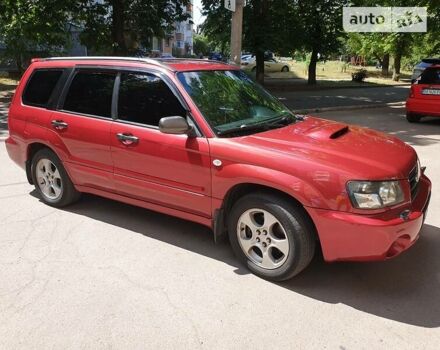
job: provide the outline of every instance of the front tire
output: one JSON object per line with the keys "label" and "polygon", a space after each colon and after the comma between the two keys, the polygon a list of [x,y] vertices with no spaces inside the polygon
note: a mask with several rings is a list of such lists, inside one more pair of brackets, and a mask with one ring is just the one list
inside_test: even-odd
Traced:
{"label": "front tire", "polygon": [[408,112],[407,111],[406,117],[407,121],[411,123],[416,123],[420,122],[421,118],[421,116]]}
{"label": "front tire", "polygon": [[281,71],[282,72],[289,72],[289,67],[288,66],[284,66]]}
{"label": "front tire", "polygon": [[298,274],[308,266],[314,256],[316,241],[315,227],[303,208],[282,197],[262,192],[245,195],[234,205],[228,216],[228,233],[234,253],[253,273],[265,279],[273,281],[281,281],[289,279]]}
{"label": "front tire", "polygon": [[46,148],[37,152],[32,159],[31,168],[32,177],[34,185],[42,200],[47,204],[51,206],[60,208],[76,202],[80,198],[80,193],[74,188],[73,184],[59,159],[54,152]]}

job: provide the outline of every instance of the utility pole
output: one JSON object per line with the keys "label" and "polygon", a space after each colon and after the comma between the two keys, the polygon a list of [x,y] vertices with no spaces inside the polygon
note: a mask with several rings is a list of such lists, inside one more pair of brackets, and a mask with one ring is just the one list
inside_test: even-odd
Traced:
{"label": "utility pole", "polygon": [[235,0],[235,10],[232,14],[231,33],[231,59],[235,64],[240,65],[241,63],[242,38],[243,19],[243,15],[244,1],[246,0]]}

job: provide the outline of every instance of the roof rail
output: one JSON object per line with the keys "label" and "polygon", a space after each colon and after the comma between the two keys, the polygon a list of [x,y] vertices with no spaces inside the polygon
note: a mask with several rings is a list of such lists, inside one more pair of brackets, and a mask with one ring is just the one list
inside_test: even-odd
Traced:
{"label": "roof rail", "polygon": [[159,60],[148,58],[129,57],[107,56],[71,56],[69,57],[52,57],[40,59],[42,61],[46,61],[69,60],[91,60],[89,61],[98,60],[110,60],[125,61],[140,62],[157,65],[159,66],[166,67],[166,66],[162,64]]}

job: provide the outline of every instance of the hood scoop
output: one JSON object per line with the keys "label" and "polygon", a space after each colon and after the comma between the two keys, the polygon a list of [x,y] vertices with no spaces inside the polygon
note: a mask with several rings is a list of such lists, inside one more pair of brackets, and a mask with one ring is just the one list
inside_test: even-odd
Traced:
{"label": "hood scoop", "polygon": [[326,139],[333,139],[331,140],[337,139],[349,132],[349,126],[337,123],[333,123],[335,124],[329,124],[313,129],[308,132],[307,131],[307,136],[317,139],[325,140]]}

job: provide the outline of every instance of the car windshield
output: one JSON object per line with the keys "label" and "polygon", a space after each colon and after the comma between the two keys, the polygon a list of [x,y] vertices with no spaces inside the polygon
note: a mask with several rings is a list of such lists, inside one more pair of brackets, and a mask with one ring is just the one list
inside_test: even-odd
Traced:
{"label": "car windshield", "polygon": [[202,71],[182,72],[178,74],[178,78],[197,106],[217,135],[231,135],[243,133],[252,133],[286,125],[295,121],[295,117],[282,103],[249,78],[244,72],[237,70],[229,71]]}

